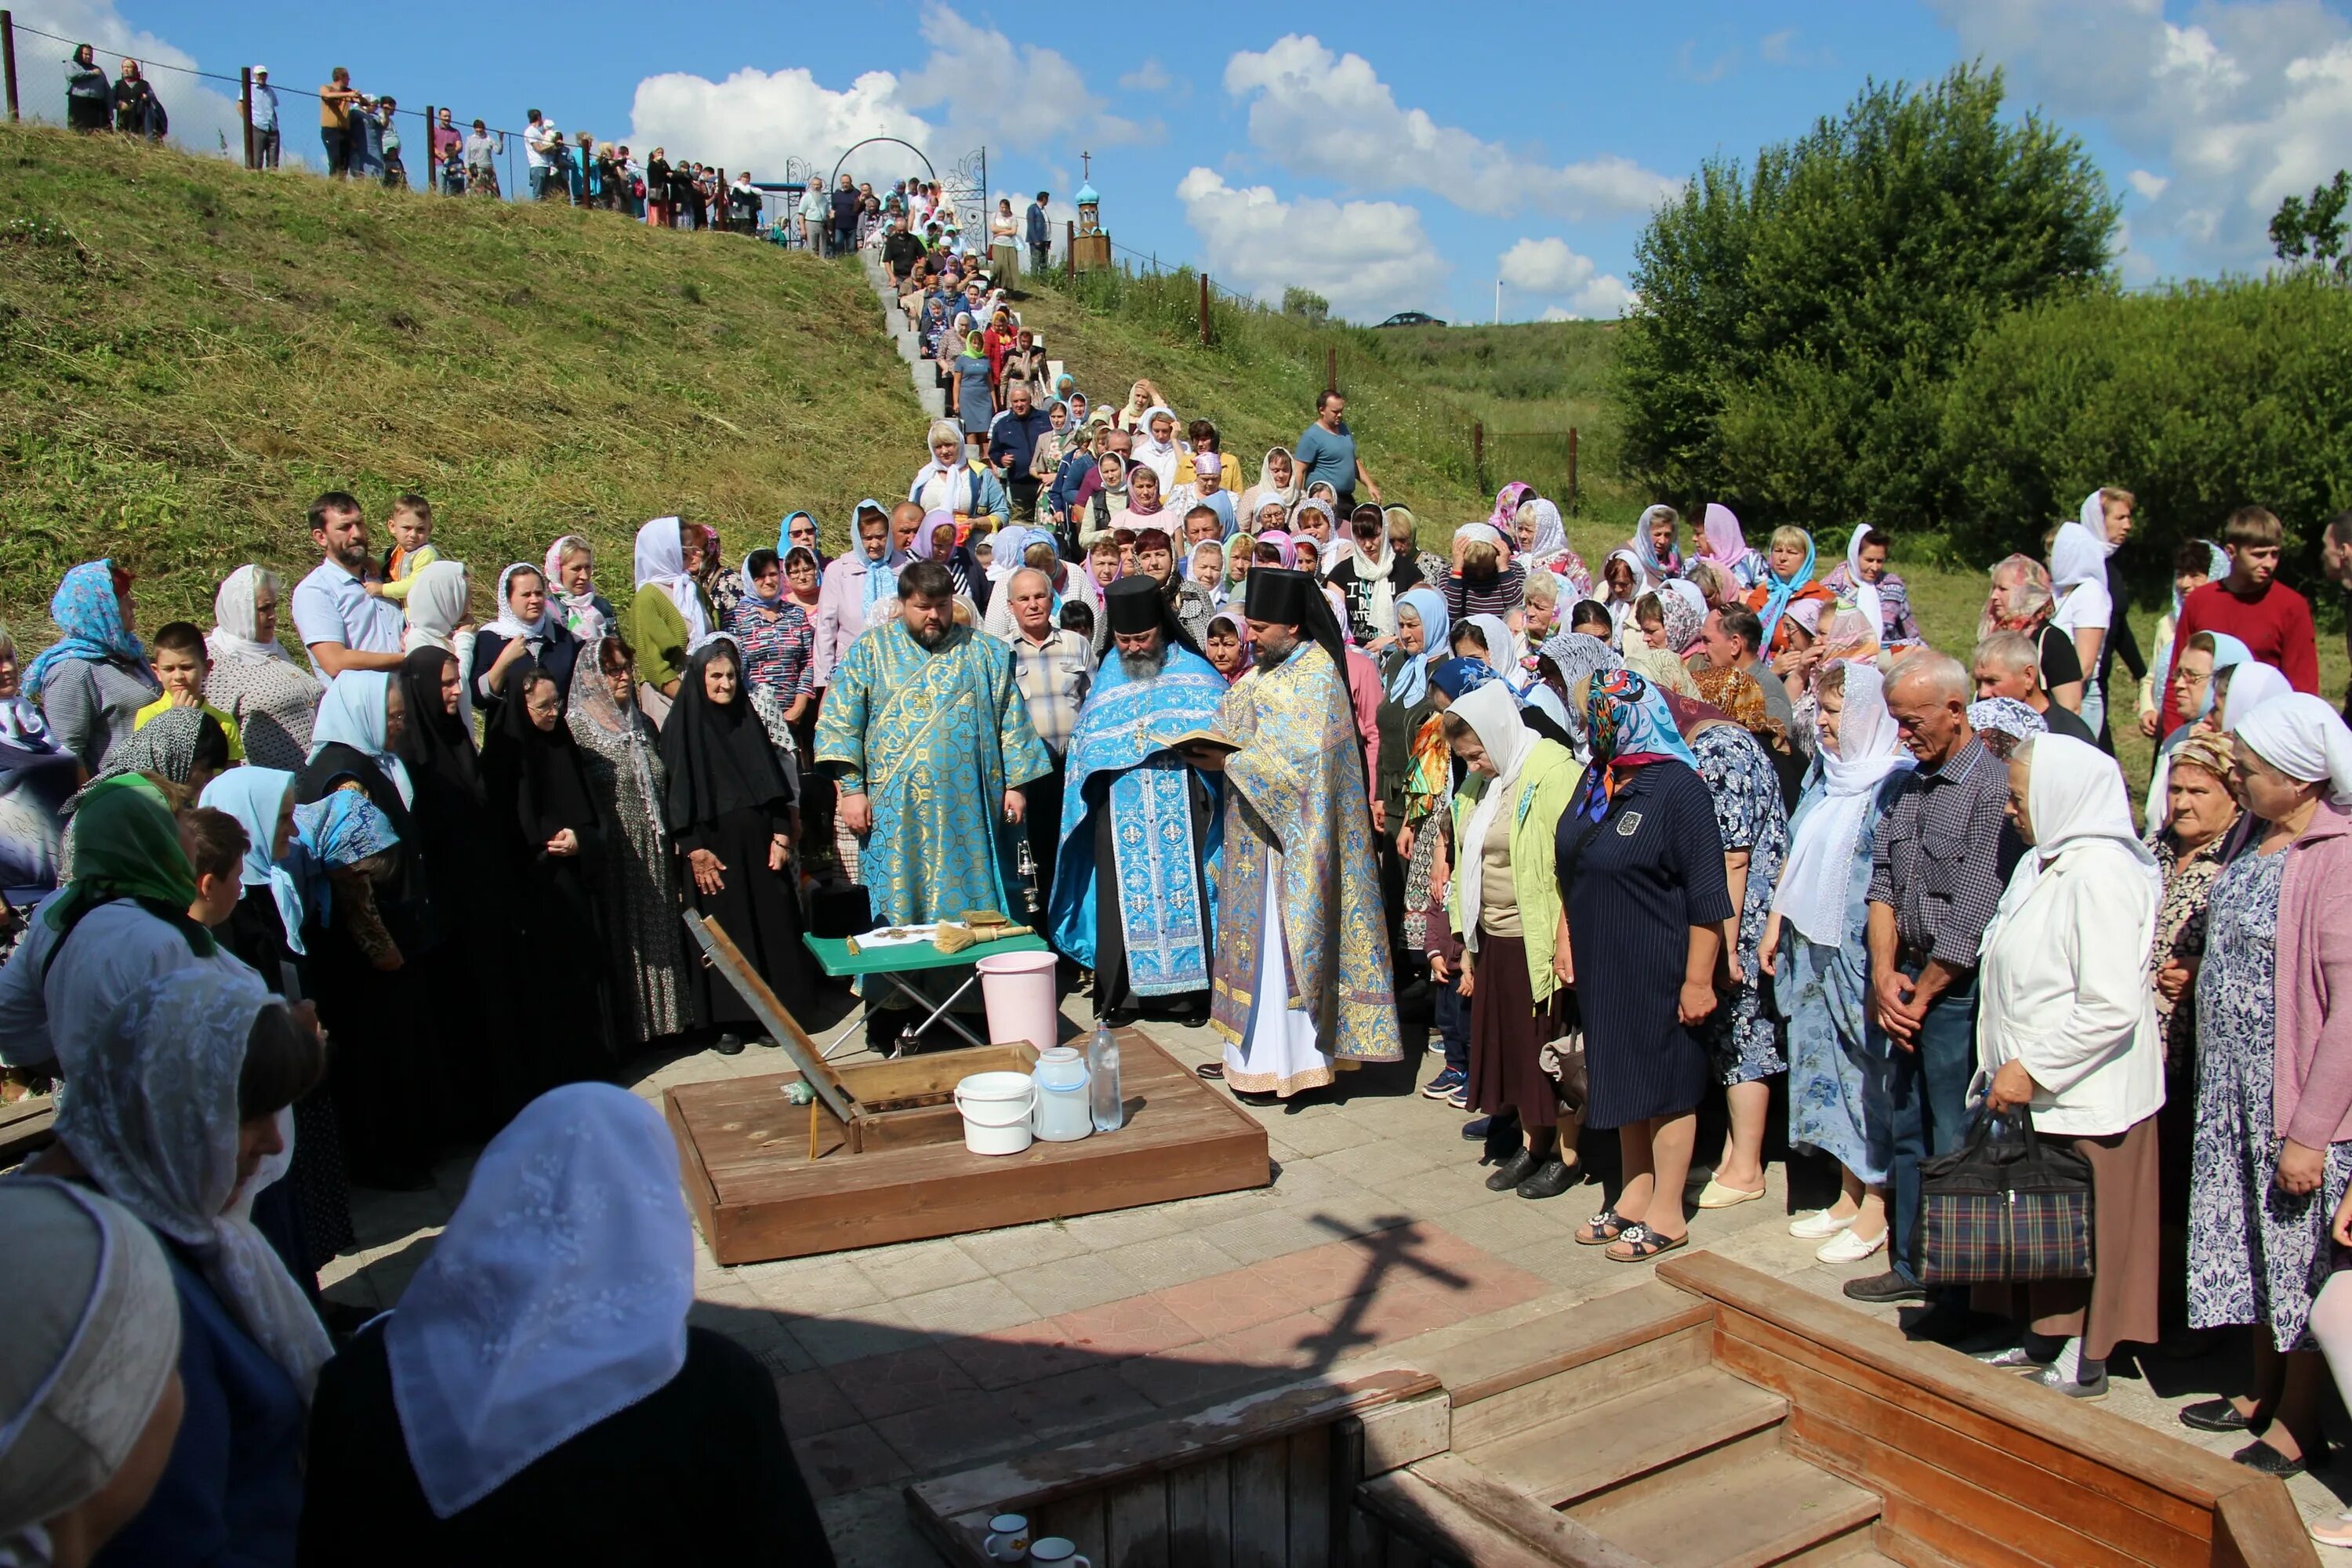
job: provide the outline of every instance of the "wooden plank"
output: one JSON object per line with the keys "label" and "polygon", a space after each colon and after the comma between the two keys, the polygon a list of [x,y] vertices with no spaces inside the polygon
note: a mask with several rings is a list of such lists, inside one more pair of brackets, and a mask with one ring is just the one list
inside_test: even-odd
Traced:
{"label": "wooden plank", "polygon": [[1456,1455],[1441,1455],[1412,1467],[1409,1473],[1436,1489],[1453,1501],[1499,1528],[1516,1541],[1572,1568],[1646,1568],[1642,1560],[1577,1520],[1545,1507]]}
{"label": "wooden plank", "polygon": [[1948,1517],[1909,1497],[1889,1494],[1883,1499],[1883,1511],[1878,1528],[1881,1548],[1908,1568],[2040,1568],[2039,1563],[2007,1542],[1997,1541],[1971,1528],[1969,1522]]}
{"label": "wooden plank", "polygon": [[1329,1527],[1326,1561],[1336,1567],[1359,1562],[1365,1555],[1368,1528],[1363,1512],[1355,1506],[1356,1487],[1366,1478],[1364,1418],[1359,1415],[1341,1418],[1328,1428],[1331,1442],[1327,1503]]}
{"label": "wooden plank", "polygon": [[1453,1445],[1459,1449],[1475,1448],[1707,1364],[1714,1333],[1712,1322],[1703,1322],[1663,1336],[1641,1340],[1597,1359],[1583,1360],[1540,1381],[1523,1384],[1494,1396],[1466,1405],[1456,1399],[1453,1414]]}
{"label": "wooden plank", "polygon": [[1042,1510],[1031,1512],[1033,1543],[1040,1538],[1057,1536],[1072,1541],[1080,1554],[1097,1563],[1108,1563],[1105,1498],[1100,1492],[1059,1500],[1045,1506]]}
{"label": "wooden plank", "polygon": [[1234,1568],[1286,1568],[1288,1561],[1287,1507],[1288,1472],[1286,1436],[1238,1450],[1229,1457],[1229,1489]]}
{"label": "wooden plank", "polygon": [[2258,1477],[2221,1499],[2217,1510],[2213,1568],[2315,1568],[2320,1559],[2294,1502],[2282,1482],[2271,1477]]}
{"label": "wooden plank", "polygon": [[1653,1283],[1647,1283],[1426,1354],[1423,1364],[1444,1383],[1457,1410],[1594,1360],[1614,1355],[1637,1344],[1713,1321],[1713,1305],[1686,1292]]}
{"label": "wooden plank", "polygon": [[1330,1544],[1333,1436],[1329,1426],[1295,1433],[1287,1441],[1287,1563],[1291,1568],[1320,1568],[1328,1563]]}
{"label": "wooden plank", "polygon": [[1452,1446],[1451,1401],[1442,1389],[1434,1394],[1369,1410],[1355,1419],[1355,1468],[1341,1479],[1349,1489],[1364,1479],[1448,1450]]}
{"label": "wooden plank", "polygon": [[717,922],[689,910],[680,911],[691,938],[709,966],[736,991],[827,1106],[844,1123],[855,1120],[853,1108],[835,1070],[774,994],[756,969]]}
{"label": "wooden plank", "polygon": [[1984,1534],[2013,1543],[2028,1561],[2055,1568],[2126,1568],[2148,1561],[2135,1552],[2095,1536],[1936,1465],[1815,1410],[1801,1398],[1785,1429],[1790,1448],[1856,1484],[1888,1497],[1899,1495],[1945,1517],[1965,1521]]}
{"label": "wooden plank", "polygon": [[1233,1568],[1228,1462],[1221,1454],[1166,1473],[1169,1516],[1170,1560],[1181,1568]]}
{"label": "wooden plank", "polygon": [[2167,1440],[2126,1418],[2073,1402],[2051,1400],[2013,1375],[1997,1373],[1941,1347],[1908,1342],[1899,1330],[1714,1254],[1686,1251],[1659,1264],[1659,1277],[1815,1344],[1835,1348],[1843,1356],[2016,1430],[2038,1435],[2055,1447],[2080,1455],[2206,1509],[2243,1482],[2243,1468],[2183,1442]]}
{"label": "wooden plank", "polygon": [[[1736,1339],[1724,1345],[1720,1364],[1785,1394],[1812,1422],[1834,1424],[2059,1524],[2113,1543],[2149,1563],[2203,1568],[2210,1559],[2210,1517],[2198,1515],[2182,1528],[2116,1498],[2116,1488],[2097,1489],[2045,1468],[2011,1445],[1980,1441],[1920,1414]],[[2181,1508],[2178,1500],[2150,1489],[2145,1495]],[[1922,1500],[1938,1504],[1936,1494],[1925,1493]]]}
{"label": "wooden plank", "polygon": [[984,1510],[951,1518],[934,1517],[908,1499],[911,1520],[946,1561],[957,1568],[997,1568],[983,1548],[989,1514]]}
{"label": "wooden plank", "polygon": [[1787,1415],[1788,1402],[1777,1393],[1708,1365],[1637,1388],[1617,1399],[1569,1414],[1478,1447],[1460,1449],[1461,1457],[1549,1507],[1559,1508],[1776,1424]]}
{"label": "wooden plank", "polygon": [[698,1161],[707,1194],[695,1206],[717,1261],[731,1265],[950,1235],[1265,1185],[1272,1180],[1265,1128],[1147,1038],[1129,1030],[1122,1035],[1123,1089],[1139,1105],[1126,1129],[1069,1143],[1037,1142],[1018,1155],[973,1155],[962,1146],[959,1125],[937,1145],[807,1161],[805,1114],[784,1099],[781,1089],[798,1074],[768,1075],[677,1086],[664,1095],[674,1133]]}
{"label": "wooden plank", "polygon": [[1138,1426],[1046,1450],[1017,1456],[908,1487],[909,1499],[941,1518],[982,1509],[1026,1512],[1051,1500],[1097,1489],[1111,1480],[1177,1468],[1313,1427],[1326,1426],[1344,1415],[1428,1394],[1438,1387],[1435,1378],[1412,1368],[1391,1365],[1367,1368],[1337,1383],[1310,1379],[1255,1392],[1193,1415]]}
{"label": "wooden plank", "polygon": [[1472,1497],[1507,1511],[1511,1498],[1482,1491],[1474,1470],[1450,1486],[1441,1486],[1414,1469],[1396,1471],[1366,1483],[1359,1491],[1359,1502],[1391,1531],[1440,1563],[1475,1564],[1476,1568],[1648,1568],[1576,1523],[1518,1497],[1517,1505],[1532,1512],[1517,1522],[1535,1539],[1506,1526],[1470,1500]]}
{"label": "wooden plank", "polygon": [[[1934,1425],[1937,1431],[1918,1433],[1910,1449],[1937,1463],[1944,1453],[1972,1455],[1972,1462],[1983,1462],[1986,1455],[2006,1456],[2032,1471],[2121,1505],[2201,1542],[2210,1539],[2210,1510],[2143,1480],[2136,1470],[2123,1469],[2046,1440],[2035,1428],[2012,1426],[1844,1355],[1842,1347],[1820,1343],[1727,1309],[1718,1332],[1717,1362],[1769,1387],[1780,1385],[1757,1371],[1772,1363],[1751,1361],[1749,1347]],[[2141,1445],[2155,1449],[2179,1441],[2131,1423]],[[1979,1368],[1987,1377],[2006,1375]]]}
{"label": "wooden plank", "polygon": [[1170,1530],[1169,1479],[1156,1472],[1106,1489],[1103,1495],[1106,1527],[1103,1562],[1125,1568],[1173,1568]]}
{"label": "wooden plank", "polygon": [[673,1097],[665,1094],[663,1110],[679,1151],[681,1187],[690,1207],[707,1239],[718,1235],[717,1191],[696,1140],[688,1132],[680,1109]]}
{"label": "wooden plank", "polygon": [[1646,1484],[1622,1489],[1570,1511],[1567,1517],[1582,1521],[1639,1560],[1664,1568],[1761,1568],[1853,1531],[1876,1518],[1882,1509],[1879,1496],[1758,1436],[1719,1450],[1691,1465],[1660,1474]]}

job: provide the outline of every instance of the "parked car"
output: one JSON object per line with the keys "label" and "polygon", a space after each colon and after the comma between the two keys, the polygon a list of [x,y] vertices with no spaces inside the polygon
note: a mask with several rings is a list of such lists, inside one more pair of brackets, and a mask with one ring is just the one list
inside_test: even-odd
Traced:
{"label": "parked car", "polygon": [[1378,325],[1382,328],[1412,327],[1444,327],[1448,323],[1423,311],[1408,310],[1396,313]]}

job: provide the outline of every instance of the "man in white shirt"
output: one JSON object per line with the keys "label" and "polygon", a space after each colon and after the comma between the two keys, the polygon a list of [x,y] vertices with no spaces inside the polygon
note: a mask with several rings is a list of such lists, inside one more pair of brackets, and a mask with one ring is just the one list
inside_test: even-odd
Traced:
{"label": "man in white shirt", "polygon": [[812,178],[806,186],[796,208],[799,237],[804,247],[814,248],[818,243],[818,236],[826,219],[828,205],[822,181]]}
{"label": "man in white shirt", "polygon": [[251,117],[254,166],[262,169],[275,169],[279,166],[280,152],[278,98],[268,79],[268,68],[265,66],[257,66],[252,68]]}
{"label": "man in white shirt", "polygon": [[533,200],[544,199],[552,162],[552,153],[561,134],[552,122],[544,119],[536,108],[526,110],[528,122],[525,136],[528,180]]}
{"label": "man in white shirt", "polygon": [[346,669],[396,671],[403,662],[404,612],[397,604],[366,593],[371,563],[367,529],[360,503],[347,492],[325,492],[311,504],[308,514],[313,540],[325,559],[295,587],[291,609],[298,634],[308,648],[313,668],[323,685]]}
{"label": "man in white shirt", "polygon": [[1024,566],[1009,575],[1003,587],[1010,598],[1014,627],[1009,640],[1014,654],[1015,679],[1033,722],[1053,762],[1050,773],[1022,786],[1028,804],[1024,824],[1037,869],[1037,885],[1042,898],[1051,890],[1061,830],[1066,756],[1068,742],[1092,684],[1097,661],[1090,640],[1053,622],[1053,586],[1044,572]]}

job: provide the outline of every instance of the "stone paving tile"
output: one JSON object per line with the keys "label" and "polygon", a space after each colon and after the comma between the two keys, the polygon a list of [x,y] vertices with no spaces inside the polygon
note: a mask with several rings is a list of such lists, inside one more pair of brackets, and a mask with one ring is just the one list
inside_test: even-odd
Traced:
{"label": "stone paving tile", "polygon": [[1310,1311],[1297,1311],[1213,1340],[1204,1349],[1238,1363],[1275,1369],[1292,1373],[1328,1364],[1332,1358],[1331,1323]]}
{"label": "stone paving tile", "polygon": [[1356,1187],[1429,1171],[1440,1164],[1437,1157],[1408,1143],[1394,1141],[1360,1145],[1320,1156],[1315,1163],[1318,1169]]}
{"label": "stone paving tile", "polygon": [[1264,1355],[1238,1355],[1230,1342],[1217,1341],[1151,1356],[1132,1358],[1117,1364],[1115,1371],[1119,1379],[1161,1409],[1193,1410],[1234,1395],[1247,1385],[1276,1382],[1295,1374],[1298,1363]]}
{"label": "stone paving tile", "polygon": [[819,1499],[856,1491],[867,1487],[907,1480],[911,1472],[905,1459],[869,1426],[859,1424],[803,1438],[794,1437],[791,1443],[797,1462],[814,1496]]}
{"label": "stone paving tile", "polygon": [[1241,1267],[1240,1261],[1223,1252],[1199,1233],[1176,1235],[1113,1249],[1103,1256],[1150,1289],[1160,1289],[1209,1278]]}
{"label": "stone paving tile", "polygon": [[1285,1209],[1223,1222],[1210,1226],[1200,1233],[1203,1238],[1238,1262],[1247,1264],[1301,1250],[1334,1238],[1334,1228],[1315,1222],[1320,1207],[1311,1206],[1297,1209]]}
{"label": "stone paving tile", "polygon": [[1055,1316],[1142,1293],[1144,1286],[1104,1254],[1076,1256],[1047,1267],[1006,1277],[1003,1283],[1041,1316]]}
{"label": "stone paving tile", "polygon": [[1378,1134],[1340,1116],[1336,1110],[1325,1110],[1323,1115],[1308,1114],[1281,1119],[1281,1142],[1308,1157],[1318,1157],[1341,1150],[1373,1142]]}
{"label": "stone paving tile", "polygon": [[898,1304],[913,1326],[943,1335],[983,1333],[1036,1320],[1041,1315],[1013,1292],[1004,1282],[992,1277],[901,1300]]}
{"label": "stone paving tile", "polygon": [[1336,1327],[1343,1327],[1370,1338],[1370,1342],[1386,1343],[1452,1323],[1465,1315],[1447,1292],[1414,1285],[1396,1285],[1367,1297],[1357,1297],[1313,1309],[1313,1315]]}
{"label": "stone paving tile", "polygon": [[1055,1320],[1043,1319],[983,1334],[949,1336],[940,1341],[940,1348],[957,1363],[982,1390],[995,1390],[1034,1382],[1097,1363],[1092,1352],[1072,1343],[1067,1332]]}
{"label": "stone paving tile", "polygon": [[882,1289],[856,1265],[824,1257],[741,1266],[725,1272],[731,1282],[742,1285],[772,1309],[807,1316],[824,1316],[846,1312],[877,1304],[885,1299]]}
{"label": "stone paving tile", "polygon": [[1265,1260],[1251,1270],[1268,1282],[1270,1288],[1303,1309],[1328,1304],[1374,1287],[1386,1274],[1384,1268],[1368,1254],[1346,1244],[1335,1242]]}
{"label": "stone paving tile", "polygon": [[830,1376],[820,1368],[776,1378],[776,1385],[786,1431],[795,1438],[809,1437],[859,1423],[861,1417]]}
{"label": "stone paving tile", "polygon": [[1545,1204],[1510,1197],[1507,1201],[1446,1215],[1444,1224],[1453,1234],[1483,1249],[1499,1254],[1548,1242],[1567,1241],[1584,1215],[1559,1212],[1558,1203]]}
{"label": "stone paving tile", "polygon": [[1173,1212],[1177,1205],[1161,1205],[1076,1216],[1063,1222],[1062,1229],[1086,1250],[1097,1253],[1130,1244],[1171,1235],[1187,1228]]}
{"label": "stone paving tile", "polygon": [[1283,1286],[1279,1276],[1262,1272],[1264,1266],[1224,1273],[1155,1292],[1153,1297],[1206,1340],[1238,1331],[1303,1309],[1308,1304]]}
{"label": "stone paving tile", "polygon": [[871,1280],[886,1300],[909,1297],[984,1278],[988,1271],[951,1238],[943,1237],[867,1250],[857,1255],[856,1267]]}
{"label": "stone paving tile", "polygon": [[949,1397],[978,1391],[976,1384],[937,1345],[928,1344],[898,1352],[858,1359],[854,1366],[842,1368],[836,1384],[861,1417],[868,1421],[936,1406]]}
{"label": "stone paving tile", "polygon": [[1145,1294],[1111,1301],[1060,1316],[1055,1321],[1075,1347],[1105,1358],[1150,1354],[1200,1341],[1204,1336],[1156,1294]]}
{"label": "stone paving tile", "polygon": [[955,1238],[955,1244],[992,1274],[1017,1272],[1086,1253],[1092,1249],[1080,1236],[1063,1224],[1046,1223],[978,1233]]}
{"label": "stone paving tile", "polygon": [[890,1353],[928,1344],[937,1336],[910,1325],[894,1303],[884,1303],[858,1310],[853,1317],[792,1319],[788,1325],[794,1338],[818,1367],[830,1367],[868,1356]]}

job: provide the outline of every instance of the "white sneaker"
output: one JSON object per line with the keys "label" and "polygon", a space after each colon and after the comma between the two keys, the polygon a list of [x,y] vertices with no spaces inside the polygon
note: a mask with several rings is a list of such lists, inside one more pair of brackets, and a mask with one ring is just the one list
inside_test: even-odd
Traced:
{"label": "white sneaker", "polygon": [[1856,1215],[1839,1216],[1825,1209],[1802,1215],[1790,1223],[1788,1229],[1790,1236],[1802,1239],[1822,1240],[1837,1235],[1853,1226]]}
{"label": "white sneaker", "polygon": [[1876,1235],[1867,1238],[1858,1237],[1850,1226],[1824,1243],[1815,1253],[1817,1259],[1826,1263],[1853,1263],[1868,1258],[1876,1253],[1885,1245],[1886,1232],[1883,1229]]}

